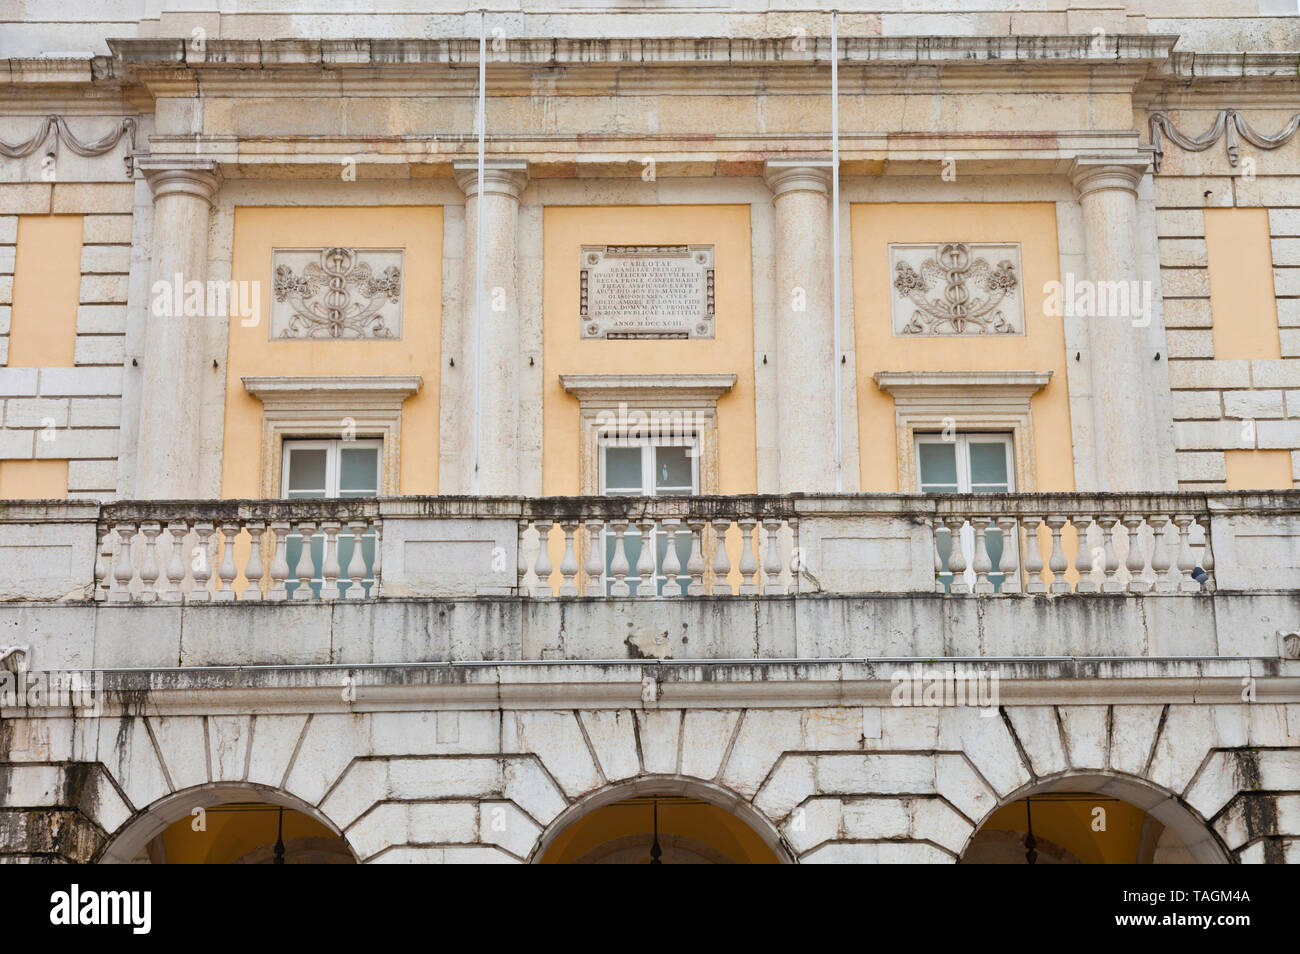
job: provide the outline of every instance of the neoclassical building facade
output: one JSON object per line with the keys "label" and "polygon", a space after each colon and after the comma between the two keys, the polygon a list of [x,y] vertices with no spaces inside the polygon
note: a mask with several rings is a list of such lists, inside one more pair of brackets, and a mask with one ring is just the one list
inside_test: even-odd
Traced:
{"label": "neoclassical building facade", "polygon": [[835,15],[806,3],[508,2],[480,10],[402,0],[332,15],[298,2],[115,0],[89,18],[31,3],[1,10],[0,136],[0,860],[33,862],[1282,863],[1300,860],[1300,221],[1300,15],[1293,0],[1236,0],[1218,12],[1182,0],[844,1]]}

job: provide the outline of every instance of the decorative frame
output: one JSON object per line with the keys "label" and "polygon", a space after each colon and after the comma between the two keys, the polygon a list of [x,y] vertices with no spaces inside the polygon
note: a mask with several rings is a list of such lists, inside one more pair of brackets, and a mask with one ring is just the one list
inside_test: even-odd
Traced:
{"label": "decorative frame", "polygon": [[[582,339],[628,339],[695,338],[710,339],[715,338],[714,245],[650,246],[584,246],[580,248],[579,316]],[[682,265],[700,270],[702,284],[699,316],[681,321],[676,327],[655,330],[614,331],[590,311],[591,289],[591,271],[610,259],[634,261],[648,259],[682,260]]]}
{"label": "decorative frame", "polygon": [[247,392],[264,405],[260,463],[261,496],[268,499],[279,498],[282,484],[283,441],[287,438],[338,438],[348,429],[357,437],[383,439],[380,494],[388,496],[400,493],[400,456],[401,410],[404,401],[419,392],[424,380],[418,374],[343,377],[289,376],[246,376],[241,378]]}
{"label": "decorative frame", "polygon": [[962,431],[1011,431],[1013,439],[1014,479],[1018,492],[1031,493],[1036,491],[1036,464],[1031,406],[1031,397],[1047,386],[1053,371],[921,371],[917,372],[883,371],[872,375],[876,386],[894,398],[899,492],[917,493],[914,446],[916,432],[940,430],[951,425]]}
{"label": "decorative frame", "polygon": [[[701,493],[706,495],[719,493],[717,415],[716,400],[734,388],[737,374],[562,374],[559,381],[564,390],[578,399],[580,406],[579,494],[596,495],[599,491],[599,442],[604,428],[636,427],[643,422],[651,427],[674,427],[677,413],[699,437],[699,476]],[[653,424],[656,413],[660,416],[658,425]]]}

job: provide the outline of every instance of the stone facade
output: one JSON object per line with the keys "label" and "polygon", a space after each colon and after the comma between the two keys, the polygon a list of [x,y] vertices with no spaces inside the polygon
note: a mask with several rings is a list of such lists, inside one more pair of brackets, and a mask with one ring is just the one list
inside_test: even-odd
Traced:
{"label": "stone facade", "polygon": [[[836,21],[805,4],[742,0],[703,11],[608,0],[431,13],[415,0],[337,16],[291,0],[258,6],[113,0],[84,20],[28,2],[0,6],[0,489],[0,615],[0,861],[159,861],[169,833],[198,809],[257,802],[316,821],[358,862],[536,862],[556,857],[602,809],[662,796],[723,810],[779,862],[865,863],[974,861],[1011,806],[1068,792],[1126,805],[1144,817],[1139,860],[1295,863],[1300,855],[1300,186],[1300,15],[1281,0],[1239,0],[1213,16],[1178,0],[1051,4],[846,2]],[[699,250],[706,322],[675,337],[610,337],[582,326],[581,250]],[[633,408],[693,414],[694,493],[606,495],[600,417]],[[379,445],[378,499],[290,500],[284,442],[359,437]],[[1005,486],[923,495],[918,434],[1007,435]],[[80,268],[50,279],[23,227],[56,216],[81,217]],[[48,345],[33,281],[76,299],[70,364],[10,361]],[[2,693],[38,672],[86,674],[97,691],[81,708]],[[995,690],[965,705],[944,696],[948,676]],[[479,30],[487,53],[482,141],[478,117]],[[831,60],[838,76],[839,137],[831,137]],[[639,544],[653,533],[667,540],[661,563]],[[261,299],[246,315],[233,305],[251,283]]]}

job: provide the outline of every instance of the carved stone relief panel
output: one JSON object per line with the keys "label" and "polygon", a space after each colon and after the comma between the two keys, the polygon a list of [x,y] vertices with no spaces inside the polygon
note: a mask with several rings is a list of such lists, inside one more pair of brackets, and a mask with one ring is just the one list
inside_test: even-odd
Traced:
{"label": "carved stone relief panel", "polygon": [[890,244],[892,330],[895,336],[946,336],[988,334],[1024,335],[1025,328],[1019,244],[978,244],[956,242],[935,244]]}
{"label": "carved stone relief panel", "polygon": [[276,249],[273,253],[274,284],[269,333],[273,339],[393,339],[401,337],[403,273],[403,249],[357,249],[336,247],[308,249]]}

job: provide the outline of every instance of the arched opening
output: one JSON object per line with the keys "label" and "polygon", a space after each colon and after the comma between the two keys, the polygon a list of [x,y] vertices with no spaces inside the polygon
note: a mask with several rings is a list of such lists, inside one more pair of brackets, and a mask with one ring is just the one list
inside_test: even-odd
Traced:
{"label": "arched opening", "polygon": [[1230,859],[1209,828],[1175,797],[1139,780],[1115,776],[1065,776],[1021,790],[990,813],[973,834],[961,856],[961,864],[1146,864],[1225,863]]}
{"label": "arched opening", "polygon": [[791,856],[770,824],[735,795],[700,781],[670,779],[645,779],[607,789],[570,807],[548,828],[533,856],[538,864],[775,864],[789,861]]}
{"label": "arched opening", "polygon": [[100,860],[105,863],[202,864],[356,864],[356,858],[346,841],[328,821],[308,805],[285,793],[259,786],[227,784],[194,788],[163,799],[130,821],[107,845]]}

